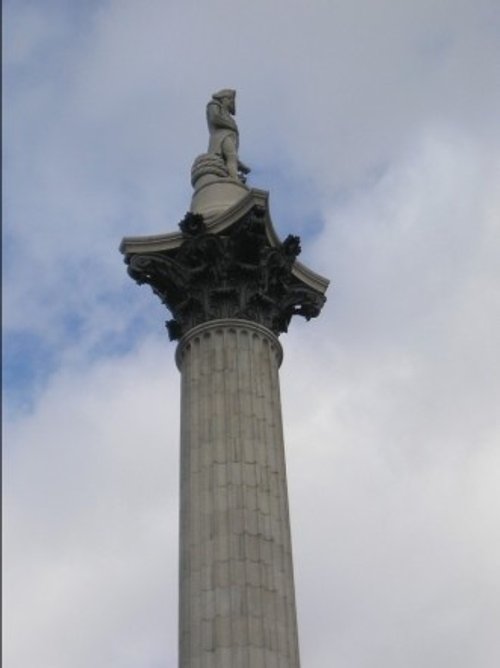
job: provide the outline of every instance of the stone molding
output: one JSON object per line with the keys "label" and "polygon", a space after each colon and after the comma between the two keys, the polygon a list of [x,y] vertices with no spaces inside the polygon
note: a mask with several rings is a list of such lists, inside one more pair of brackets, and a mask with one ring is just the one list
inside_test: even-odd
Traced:
{"label": "stone molding", "polygon": [[[222,233],[250,211],[253,207],[257,206],[265,209],[265,220],[266,232],[269,242],[273,246],[279,246],[280,239],[274,227],[269,210],[269,192],[262,190],[253,187],[248,194],[223,213],[214,219],[206,221],[207,231],[214,234]],[[143,253],[160,253],[176,249],[183,242],[183,234],[177,231],[163,234],[128,237],[123,238],[119,249],[126,259],[134,254]],[[329,285],[329,280],[313,271],[296,259],[292,269],[294,276],[322,294],[326,292]]]}
{"label": "stone molding", "polygon": [[242,330],[269,342],[270,347],[276,354],[278,368],[280,367],[283,359],[283,349],[279,340],[269,329],[255,322],[237,319],[219,319],[200,324],[187,332],[180,340],[177,346],[175,357],[176,365],[180,372],[182,369],[182,359],[192,343],[198,338],[211,335],[214,332]]}
{"label": "stone molding", "polygon": [[179,667],[250,668],[273,667],[300,668],[290,525],[279,382],[278,356],[282,346],[268,329],[251,322],[229,319],[204,324],[194,328],[180,340],[178,352],[185,355],[181,362],[180,472],[181,476],[180,514]]}
{"label": "stone molding", "polygon": [[225,215],[210,223],[206,222],[202,215],[188,212],[179,225],[181,234],[150,238],[123,239],[121,249],[125,256],[129,275],[139,284],[148,283],[174,316],[167,324],[170,340],[178,340],[193,328],[203,323],[228,318],[251,321],[262,325],[277,335],[287,331],[292,315],[300,315],[308,319],[318,316],[326,299],[324,295],[329,282],[295,261],[301,249],[299,237],[290,235],[281,243],[270,223],[266,197],[266,207],[246,198],[246,207],[239,206],[236,215]]}

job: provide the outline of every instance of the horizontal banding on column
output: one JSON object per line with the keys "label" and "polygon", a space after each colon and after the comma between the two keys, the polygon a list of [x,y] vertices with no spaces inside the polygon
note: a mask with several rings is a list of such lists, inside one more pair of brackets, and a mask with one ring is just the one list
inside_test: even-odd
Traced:
{"label": "horizontal banding on column", "polygon": [[182,337],[177,346],[175,358],[177,368],[181,371],[182,360],[186,351],[194,339],[204,336],[210,336],[213,332],[226,330],[243,331],[257,335],[269,344],[276,354],[278,367],[281,365],[283,357],[283,349],[276,335],[266,327],[257,323],[251,321],[240,319],[219,319],[203,323],[193,328]]}

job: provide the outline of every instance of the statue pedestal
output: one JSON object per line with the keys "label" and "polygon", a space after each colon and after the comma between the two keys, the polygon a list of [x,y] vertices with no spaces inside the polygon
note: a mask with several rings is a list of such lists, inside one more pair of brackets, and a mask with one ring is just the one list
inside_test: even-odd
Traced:
{"label": "statue pedestal", "polygon": [[195,191],[192,198],[190,211],[194,213],[203,215],[206,221],[215,218],[233,206],[239,201],[248,195],[249,189],[245,185],[230,178],[219,177],[212,175],[205,175],[197,179],[195,185]]}

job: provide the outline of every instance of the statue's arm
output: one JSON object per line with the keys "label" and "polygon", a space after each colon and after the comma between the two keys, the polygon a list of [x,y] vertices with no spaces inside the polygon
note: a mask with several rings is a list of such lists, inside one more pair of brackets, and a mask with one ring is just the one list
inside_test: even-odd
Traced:
{"label": "statue's arm", "polygon": [[242,172],[243,174],[247,174],[251,172],[251,169],[244,163],[240,160],[238,158],[238,170]]}
{"label": "statue's arm", "polygon": [[215,103],[209,103],[207,106],[207,119],[209,128],[220,129],[224,128],[233,130],[237,131],[236,123],[232,117],[226,114],[222,114],[219,105]]}

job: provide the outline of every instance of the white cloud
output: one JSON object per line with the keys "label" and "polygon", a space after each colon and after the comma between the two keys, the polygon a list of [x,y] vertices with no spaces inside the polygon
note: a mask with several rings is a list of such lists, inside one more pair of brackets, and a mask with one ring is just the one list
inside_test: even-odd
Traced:
{"label": "white cloud", "polygon": [[308,337],[290,335],[283,374],[293,524],[299,602],[304,630],[303,659],[309,665],[326,666],[331,656],[345,666],[377,665],[494,666],[499,657],[495,639],[498,604],[500,533],[497,526],[500,426],[497,407],[500,403],[498,340],[500,333],[500,307],[495,287],[500,281],[498,258],[500,249],[497,178],[487,151],[431,133],[400,163],[361,196],[332,212],[312,254],[323,269],[331,265],[337,280],[324,314]]}
{"label": "white cloud", "polygon": [[8,666],[39,666],[136,665],[139,660],[153,666],[174,656],[175,641],[178,480],[178,411],[177,373],[165,341],[150,339],[129,356],[93,365],[89,369],[66,370],[53,379],[33,414],[9,426],[6,431],[5,476],[5,601],[9,611],[5,627],[5,661]]}

